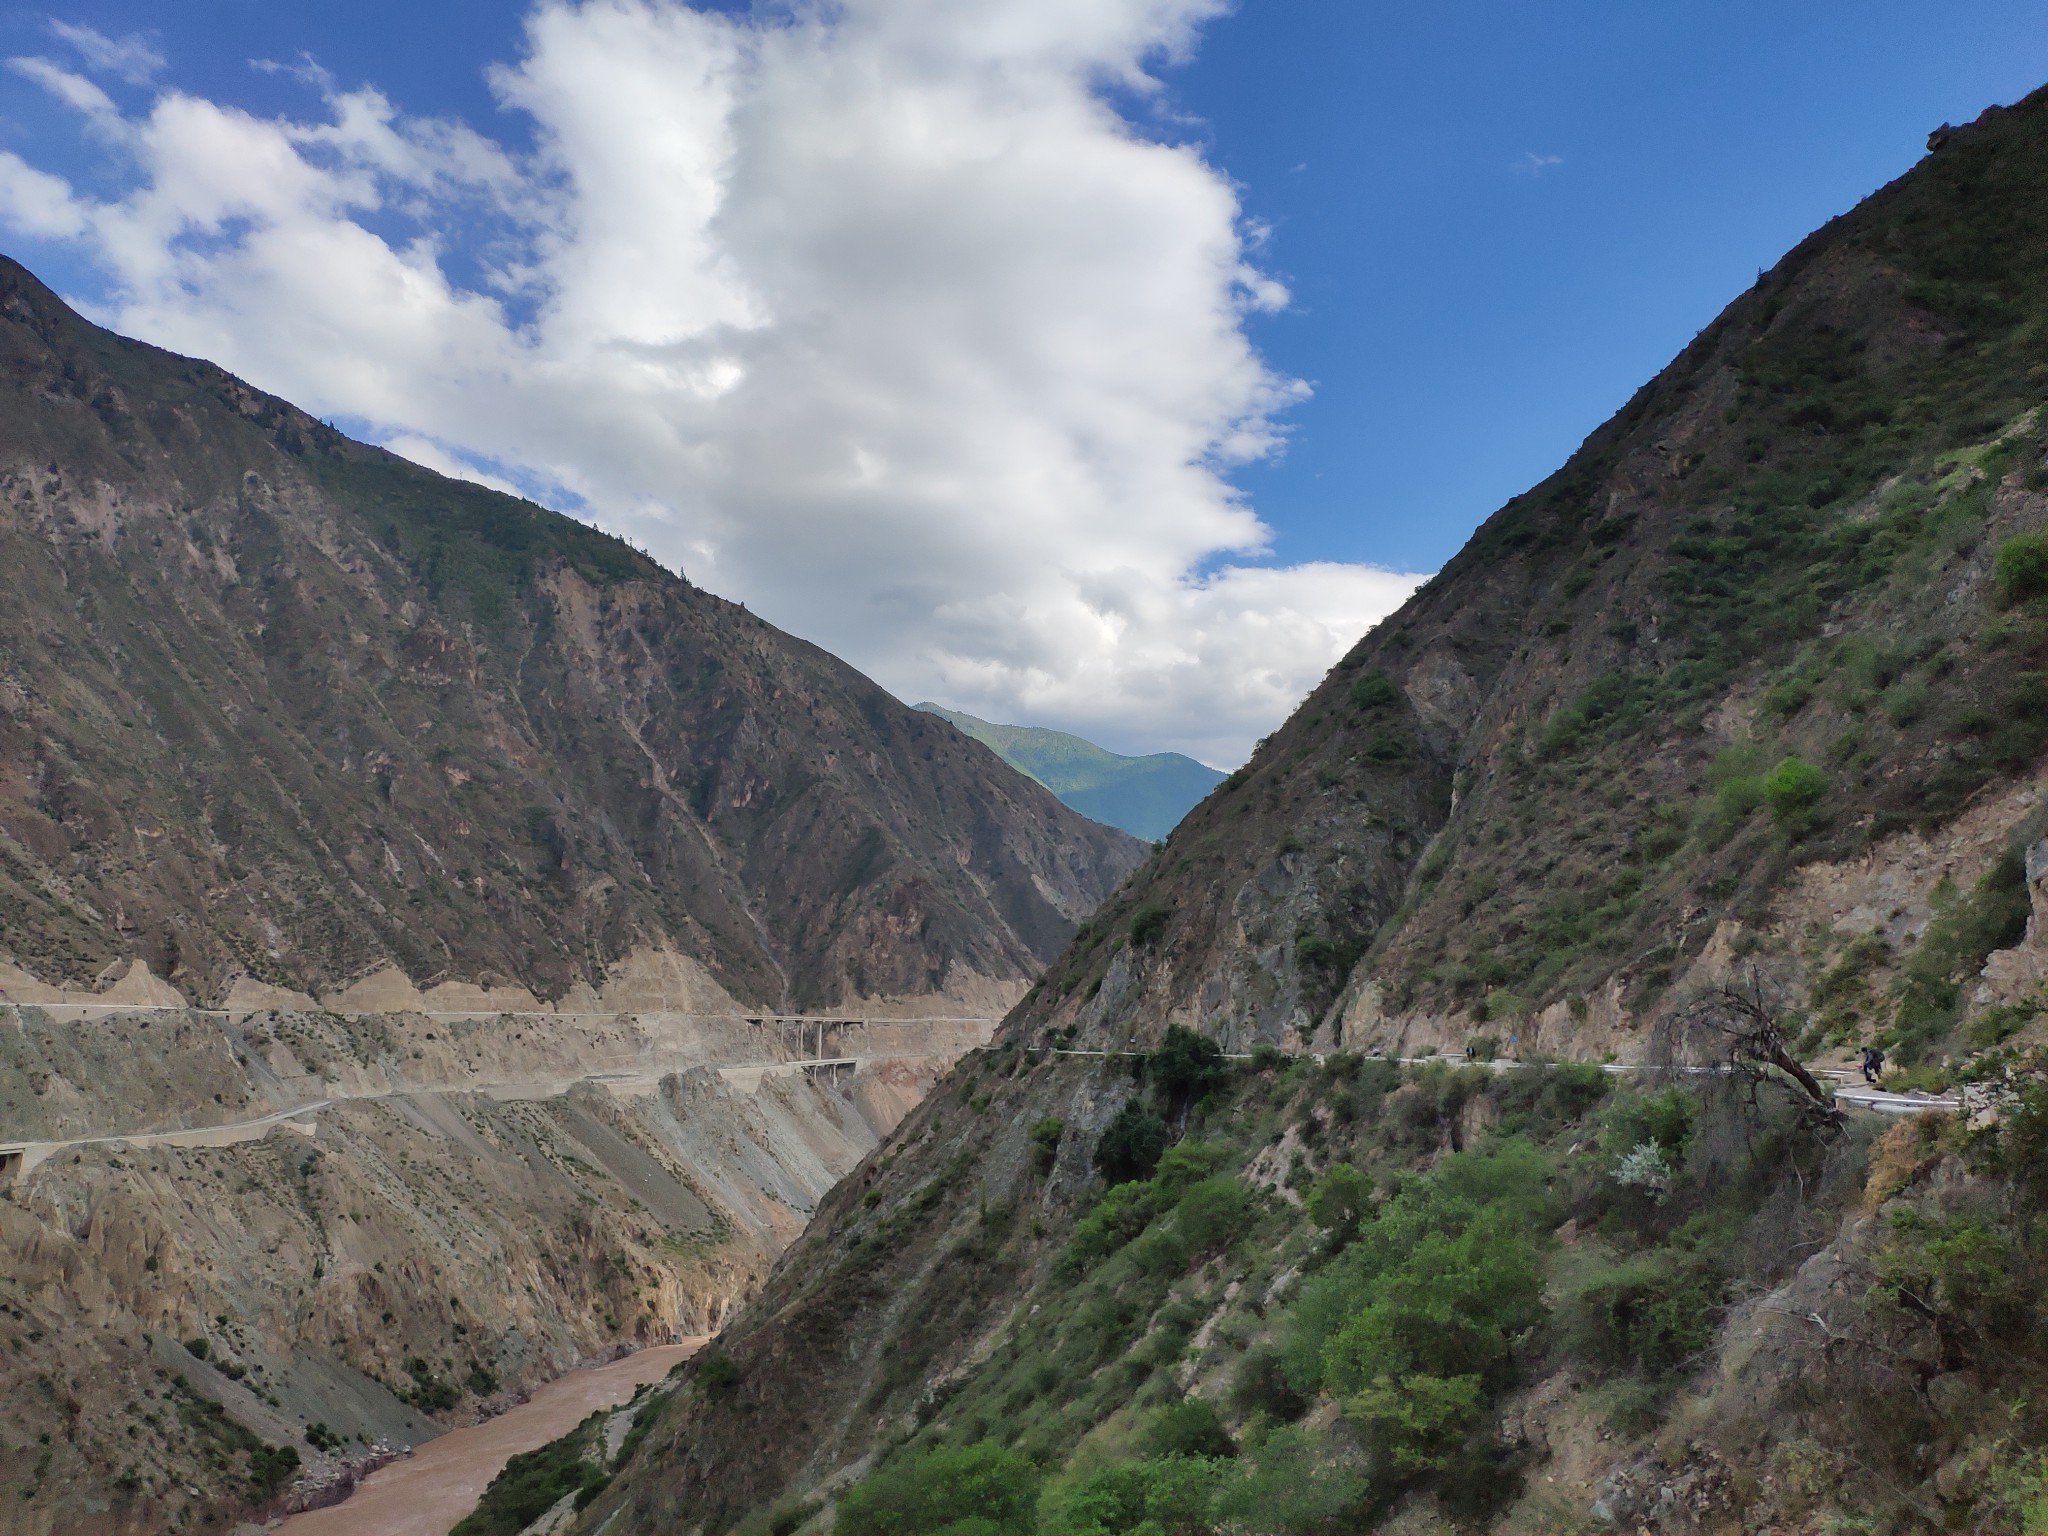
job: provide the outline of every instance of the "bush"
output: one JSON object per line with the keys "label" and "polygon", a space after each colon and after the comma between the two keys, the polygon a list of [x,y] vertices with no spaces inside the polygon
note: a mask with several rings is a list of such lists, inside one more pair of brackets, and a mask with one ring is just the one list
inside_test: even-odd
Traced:
{"label": "bush", "polygon": [[592,1415],[568,1435],[535,1450],[513,1456],[488,1486],[473,1512],[455,1526],[450,1536],[516,1536],[567,1495],[588,1493],[592,1499],[610,1479],[588,1456],[600,1415]]}
{"label": "bush", "polygon": [[1997,594],[2002,603],[2011,604],[2048,594],[2048,534],[2036,533],[2016,536],[2004,542],[1995,554],[1994,571]]}
{"label": "bush", "polygon": [[1159,1209],[1157,1194],[1151,1183],[1134,1181],[1115,1184],[1076,1226],[1062,1260],[1062,1269],[1069,1275],[1086,1274],[1096,1263],[1123,1248],[1147,1227]]}
{"label": "bush", "polygon": [[1205,1536],[1215,1529],[1216,1497],[1237,1475],[1230,1462],[1174,1457],[1161,1460],[1124,1463],[1061,1481],[1048,1490],[1038,1530],[1045,1536],[1119,1536],[1126,1532],[1152,1536]]}
{"label": "bush", "polygon": [[1239,1365],[1230,1389],[1230,1406],[1241,1415],[1263,1412],[1274,1419],[1289,1423],[1302,1417],[1308,1409],[1308,1400],[1290,1385],[1281,1355],[1269,1345],[1259,1345],[1248,1351]]}
{"label": "bush", "polygon": [[1541,1317],[1541,1282],[1533,1234],[1554,1225],[1559,1214],[1546,1187],[1550,1165],[1528,1144],[1510,1141],[1485,1154],[1457,1154],[1443,1159],[1433,1173],[1405,1184],[1362,1229],[1356,1241],[1307,1283],[1285,1321],[1283,1366],[1289,1388],[1306,1395],[1325,1388],[1343,1400],[1345,1412],[1364,1436],[1382,1475],[1407,1477],[1439,1465],[1457,1446],[1492,1396],[1508,1381],[1512,1340]]}
{"label": "bush", "polygon": [[291,1478],[301,1465],[297,1449],[289,1445],[276,1446],[262,1445],[249,1453],[249,1477],[252,1493],[258,1498],[266,1498]]}
{"label": "bush", "polygon": [[1156,1458],[1170,1457],[1231,1458],[1237,1455],[1237,1446],[1222,1424],[1212,1403],[1198,1398],[1188,1398],[1158,1411],[1147,1426],[1143,1438],[1145,1455]]}
{"label": "bush", "polygon": [[1718,1310],[1725,1299],[1725,1283],[1718,1273],[1695,1259],[1657,1249],[1585,1276],[1566,1289],[1559,1307],[1558,1332],[1566,1357],[1604,1373],[1633,1373],[1651,1381],[1677,1371],[1714,1342]]}
{"label": "bush", "polygon": [[1170,918],[1170,908],[1157,903],[1148,903],[1141,906],[1134,912],[1129,925],[1130,944],[1137,947],[1145,947],[1154,943],[1163,932]]}
{"label": "bush", "polygon": [[1357,680],[1352,686],[1351,697],[1353,705],[1362,711],[1374,711],[1394,706],[1399,698],[1398,689],[1383,672],[1375,671]]}
{"label": "bush", "polygon": [[1307,1198],[1306,1210],[1316,1225],[1330,1233],[1334,1243],[1340,1246],[1352,1240],[1362,1219],[1371,1209],[1372,1182],[1348,1162],[1334,1165]]}
{"label": "bush", "polygon": [[1217,1528],[1266,1536],[1338,1536],[1376,1528],[1367,1508],[1372,1489],[1356,1470],[1329,1456],[1306,1431],[1298,1428],[1281,1428],[1269,1433],[1250,1458],[1241,1458],[1218,1491],[1214,1508]]}
{"label": "bush", "polygon": [[706,1396],[716,1399],[728,1397],[736,1390],[741,1378],[740,1369],[728,1355],[721,1353],[699,1358],[694,1375],[695,1382]]}
{"label": "bush", "polygon": [[941,1448],[900,1456],[850,1490],[840,1503],[835,1529],[842,1536],[1026,1536],[1032,1532],[1041,1479],[1040,1471],[1024,1456],[986,1441],[962,1448]]}
{"label": "bush", "polygon": [[1623,1157],[1647,1142],[1656,1144],[1673,1162],[1681,1162],[1694,1137],[1698,1115],[1697,1098],[1680,1087],[1673,1087],[1649,1094],[1631,1094],[1618,1098],[1604,1118],[1602,1140],[1607,1151]]}
{"label": "bush", "polygon": [[1250,1193],[1235,1177],[1221,1176],[1193,1185],[1182,1197],[1176,1211],[1173,1225],[1194,1258],[1202,1257],[1224,1251],[1239,1238],[1249,1223],[1252,1209]]}
{"label": "bush", "polygon": [[1046,1117],[1035,1124],[1030,1133],[1033,1161],[1037,1173],[1042,1176],[1050,1172],[1056,1162],[1059,1148],[1065,1129],[1065,1122],[1057,1117]]}
{"label": "bush", "polygon": [[1822,770],[1795,756],[1788,756],[1779,762],[1763,780],[1763,794],[1774,819],[1782,825],[1790,827],[1803,826],[1811,820],[1826,792],[1827,780]]}
{"label": "bush", "polygon": [[1168,1136],[1166,1124],[1157,1115],[1147,1111],[1137,1099],[1128,1101],[1104,1129],[1093,1152],[1093,1165],[1109,1185],[1117,1185],[1149,1178],[1166,1149]]}

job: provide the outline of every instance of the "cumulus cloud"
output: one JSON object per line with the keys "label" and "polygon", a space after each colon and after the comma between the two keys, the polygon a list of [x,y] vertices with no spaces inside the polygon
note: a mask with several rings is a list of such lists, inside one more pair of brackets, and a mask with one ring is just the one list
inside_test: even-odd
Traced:
{"label": "cumulus cloud", "polygon": [[0,156],[0,217],[27,234],[82,241],[109,276],[101,318],[166,346],[207,356],[321,414],[351,419],[432,468],[544,492],[632,538],[703,584],[844,655],[906,698],[937,697],[998,718],[1063,725],[1126,749],[1169,746],[1233,763],[1363,630],[1399,603],[1417,578],[1350,564],[1263,564],[1270,533],[1228,482],[1229,467],[1278,450],[1283,413],[1307,388],[1270,370],[1246,339],[1245,316],[1284,304],[1228,181],[1193,148],[1138,133],[1107,98],[1157,95],[1149,70],[1190,49],[1221,0],[862,0],[733,18],[665,0],[545,0],[529,15],[523,55],[492,74],[500,101],[532,121],[536,149],[519,155],[459,124],[405,116],[378,92],[308,77],[321,100],[303,119],[266,119],[167,88],[128,117],[54,66],[21,68],[121,143],[127,183],[96,197]]}

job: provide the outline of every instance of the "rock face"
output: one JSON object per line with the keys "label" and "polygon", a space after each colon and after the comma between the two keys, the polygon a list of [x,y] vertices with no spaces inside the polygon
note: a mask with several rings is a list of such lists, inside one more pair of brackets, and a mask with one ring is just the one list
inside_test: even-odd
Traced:
{"label": "rock face", "polygon": [[362,446],[214,368],[109,335],[80,320],[22,268],[0,260],[0,558],[9,597],[0,614],[0,954],[44,985],[88,986],[142,961],[190,1000],[217,1003],[240,978],[323,997],[390,965],[424,988],[446,981],[560,997],[636,947],[671,948],[694,958],[743,1003],[790,1008],[1019,989],[1144,853],[1137,841],[1077,815],[942,722],[906,708],[846,665],[672,576],[622,543],[565,518]]}
{"label": "rock face", "polygon": [[[2003,552],[2047,548],[2048,427],[2048,94],[1946,134],[1935,156],[1802,244],[1735,303],[1551,478],[1494,515],[1443,572],[1353,650],[1252,760],[1191,812],[1009,1016],[978,1081],[944,1084],[838,1192],[719,1346],[741,1382],[742,1414],[686,1396],[585,1523],[588,1530],[715,1528],[792,1493],[843,1485],[1016,1344],[1032,1285],[1045,1283],[1081,1210],[1089,1146],[1132,1089],[1122,1068],[1041,1048],[1149,1046],[1181,1023],[1241,1052],[1260,1044],[1360,1051],[1523,1041],[1548,1053],[1640,1060],[1692,983],[1751,972],[1811,1020],[1809,1051],[1878,1035],[1903,1059],[1931,1060],[1969,1032],[2039,1041],[2039,1010],[1974,1016],[2045,974],[2029,912],[2044,825],[2040,757],[2048,738],[2048,584]],[[1109,1310],[1097,1360],[1137,1359],[1149,1320]],[[1704,1470],[1675,1497],[1718,1508],[1721,1473]],[[1057,1120],[1066,1126],[1050,1169],[1025,1128]],[[1030,1215],[1030,1242],[992,1232],[991,1212]]]}

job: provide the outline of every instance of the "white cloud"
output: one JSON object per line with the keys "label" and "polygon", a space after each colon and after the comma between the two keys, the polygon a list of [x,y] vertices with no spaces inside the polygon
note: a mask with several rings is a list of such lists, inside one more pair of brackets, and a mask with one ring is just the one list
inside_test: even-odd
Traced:
{"label": "white cloud", "polygon": [[1520,174],[1536,177],[1564,164],[1566,160],[1561,156],[1525,151],[1521,158],[1511,163],[1509,168]]}
{"label": "white cloud", "polygon": [[69,185],[61,179],[36,170],[11,153],[0,150],[0,225],[39,239],[75,239],[87,229],[86,210],[73,198]]}
{"label": "white cloud", "polygon": [[[1172,746],[1229,764],[1415,581],[1360,565],[1259,565],[1269,533],[1224,478],[1228,466],[1278,449],[1277,416],[1306,391],[1265,366],[1244,336],[1243,315],[1283,304],[1227,181],[1192,148],[1139,137],[1103,99],[1104,85],[1149,93],[1154,62],[1187,51],[1220,0],[861,0],[746,19],[700,12],[666,0],[544,0],[529,17],[525,56],[493,74],[500,99],[533,121],[538,149],[523,159],[457,124],[404,117],[377,91],[325,89],[317,121],[271,121],[167,89],[121,125],[133,175],[124,193],[95,202],[0,158],[0,216],[29,234],[77,233],[112,279],[102,318],[163,345],[208,356],[320,414],[366,420],[410,457],[471,478],[552,486],[695,579],[849,658],[906,698],[937,697],[1000,718],[1065,725],[1127,749]],[[31,75],[67,100],[70,76]]]}
{"label": "white cloud", "polygon": [[114,75],[130,84],[139,85],[148,84],[167,62],[158,49],[142,34],[127,34],[115,39],[91,27],[54,20],[49,24],[52,33],[70,46],[89,67],[100,72]]}

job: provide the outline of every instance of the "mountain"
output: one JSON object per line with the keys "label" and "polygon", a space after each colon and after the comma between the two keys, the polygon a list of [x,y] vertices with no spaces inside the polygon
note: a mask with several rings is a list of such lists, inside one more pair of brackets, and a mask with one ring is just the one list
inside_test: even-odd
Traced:
{"label": "mountain", "polygon": [[[762,1291],[689,1374],[579,1531],[799,1529],[831,1498],[841,1536],[897,1530],[1338,1532],[2034,1529],[2047,1502],[2048,1351],[2034,1322],[2048,1303],[2048,780],[2048,92],[1933,136],[1926,160],[1788,253],[1543,483],[1490,516],[1460,556],[1358,645],[1085,928],[998,1032],[837,1188]],[[1871,1042],[1889,1051],[1893,1087],[1971,1092],[1894,1121],[1846,1109],[1814,1075]]]}
{"label": "mountain", "polygon": [[1187,812],[1225,778],[1224,774],[1180,753],[1163,752],[1133,758],[1112,753],[1082,738],[1044,728],[999,725],[928,702],[915,707],[943,719],[996,752],[1006,763],[1052,790],[1071,809],[1152,842],[1164,839]]}
{"label": "mountain", "polygon": [[217,1002],[240,980],[327,996],[387,966],[416,981],[524,988],[547,1000],[601,985],[607,966],[636,951],[678,951],[745,1003],[795,1009],[946,995],[974,1013],[1012,997],[1146,852],[1139,842],[1087,819],[832,657],[672,575],[619,540],[510,496],[443,477],[356,442],[214,367],[114,336],[83,321],[17,264],[0,262],[0,557],[10,599],[0,610],[0,954],[46,985],[89,984],[138,958],[192,999]]}

